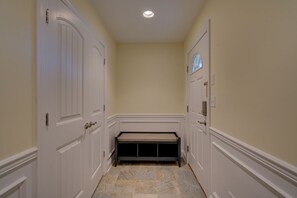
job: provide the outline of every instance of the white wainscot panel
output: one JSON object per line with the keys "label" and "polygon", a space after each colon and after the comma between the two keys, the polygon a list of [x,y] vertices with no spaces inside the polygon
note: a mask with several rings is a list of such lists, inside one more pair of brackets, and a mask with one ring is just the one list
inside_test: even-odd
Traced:
{"label": "white wainscot panel", "polygon": [[0,198],[36,198],[36,168],[37,170],[36,164],[37,150],[36,148],[32,148],[17,154],[4,160],[0,161]]}
{"label": "white wainscot panel", "polygon": [[114,161],[113,155],[115,150],[115,137],[119,134],[119,130],[118,121],[116,115],[108,117],[107,122],[107,136],[106,140],[107,158],[107,169],[105,170],[109,170]]}
{"label": "white wainscot panel", "polygon": [[276,158],[238,140],[229,136],[222,132],[211,127],[212,158],[211,177],[212,193],[211,197],[218,198],[246,198],[257,197],[266,198],[283,197],[290,198],[297,197],[297,174],[296,167],[285,163]]}
{"label": "white wainscot panel", "polygon": [[118,118],[119,119],[120,131],[135,132],[176,132],[178,135],[182,135],[184,131],[182,127],[183,127],[184,117],[183,115],[119,115]]}
{"label": "white wainscot panel", "polygon": [[105,140],[109,141],[107,143],[107,157],[109,158],[112,154],[114,152],[115,146],[115,137],[119,134],[119,130],[118,123],[116,116],[112,116],[107,119],[107,137],[109,138]]}

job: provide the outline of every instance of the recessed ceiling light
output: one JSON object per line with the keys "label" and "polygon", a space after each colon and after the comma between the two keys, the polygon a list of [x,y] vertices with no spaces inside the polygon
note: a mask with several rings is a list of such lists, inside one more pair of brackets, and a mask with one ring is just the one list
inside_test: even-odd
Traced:
{"label": "recessed ceiling light", "polygon": [[151,18],[155,15],[154,14],[152,11],[148,10],[144,12],[143,11],[143,16],[146,18]]}

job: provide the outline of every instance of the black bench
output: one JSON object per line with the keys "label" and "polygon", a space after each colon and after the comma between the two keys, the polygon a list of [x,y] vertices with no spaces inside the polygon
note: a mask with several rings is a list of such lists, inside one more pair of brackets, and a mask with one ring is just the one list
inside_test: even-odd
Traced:
{"label": "black bench", "polygon": [[181,164],[181,141],[175,132],[121,132],[115,139],[115,167],[121,161],[155,161],[159,162],[164,161],[177,161],[180,168]]}

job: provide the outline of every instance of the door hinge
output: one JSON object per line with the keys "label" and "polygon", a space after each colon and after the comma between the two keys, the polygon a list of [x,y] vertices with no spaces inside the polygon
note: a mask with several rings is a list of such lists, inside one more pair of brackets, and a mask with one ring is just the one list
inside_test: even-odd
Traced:
{"label": "door hinge", "polygon": [[208,82],[204,82],[204,86],[206,86],[206,97],[208,97]]}
{"label": "door hinge", "polygon": [[106,59],[104,57],[104,66],[106,63]]}
{"label": "door hinge", "polygon": [[189,146],[187,146],[187,152],[189,152]]}
{"label": "door hinge", "polygon": [[103,158],[105,158],[105,151],[103,151]]}
{"label": "door hinge", "polygon": [[106,108],[105,104],[104,106],[103,104],[103,110],[105,113]]}
{"label": "door hinge", "polygon": [[189,106],[187,104],[187,112],[189,112]]}
{"label": "door hinge", "polygon": [[187,74],[189,71],[189,67],[187,65]]}
{"label": "door hinge", "polygon": [[207,101],[202,101],[202,115],[207,116]]}
{"label": "door hinge", "polygon": [[46,113],[45,116],[45,124],[48,128],[49,124],[49,113]]}
{"label": "door hinge", "polygon": [[46,9],[46,15],[45,13],[46,17],[46,24],[49,24],[49,9]]}

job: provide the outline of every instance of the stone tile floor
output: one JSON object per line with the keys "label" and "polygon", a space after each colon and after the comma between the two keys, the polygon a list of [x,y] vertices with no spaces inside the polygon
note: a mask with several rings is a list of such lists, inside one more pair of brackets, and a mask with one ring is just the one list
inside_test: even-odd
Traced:
{"label": "stone tile floor", "polygon": [[206,197],[189,166],[185,164],[181,167],[179,167],[175,164],[167,164],[169,163],[161,164],[142,163],[140,164],[121,164],[116,167],[112,167],[106,175],[102,178],[92,198],[206,198]]}

